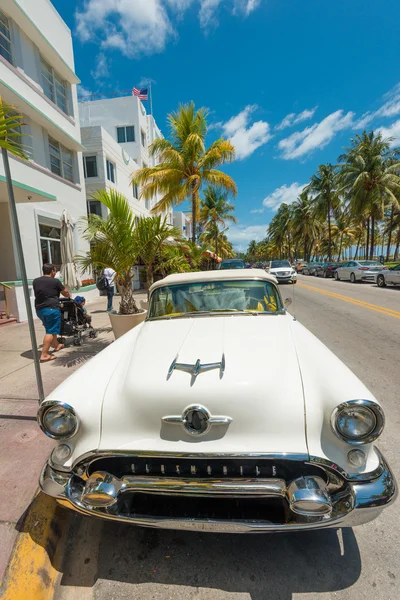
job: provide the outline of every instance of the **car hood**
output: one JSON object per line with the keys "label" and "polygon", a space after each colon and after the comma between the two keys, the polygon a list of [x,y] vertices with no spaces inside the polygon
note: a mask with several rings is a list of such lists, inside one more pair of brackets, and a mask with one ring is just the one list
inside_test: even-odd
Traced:
{"label": "car hood", "polygon": [[[288,315],[226,316],[183,318],[145,322],[112,375],[104,395],[100,443],[99,449],[168,451],[219,452],[307,453],[305,430],[305,408],[301,376],[290,324],[293,318]],[[228,425],[212,425],[209,431],[201,436],[190,435],[180,423],[170,424],[162,422],[164,416],[181,416],[186,407],[199,404],[204,406],[212,416],[229,416],[233,421]],[[168,375],[171,364],[178,356],[178,362],[187,364],[220,362],[224,354],[225,370],[217,369],[202,372],[195,378],[189,373],[177,369]]]}
{"label": "car hood", "polygon": [[269,271],[271,273],[282,271],[287,271],[291,272],[292,271],[292,267],[286,266],[288,267],[284,266],[286,267],[280,267],[270,268]]}

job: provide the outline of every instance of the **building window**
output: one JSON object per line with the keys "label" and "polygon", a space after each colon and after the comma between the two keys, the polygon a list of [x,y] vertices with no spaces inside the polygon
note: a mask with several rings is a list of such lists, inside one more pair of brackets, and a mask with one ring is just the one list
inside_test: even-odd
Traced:
{"label": "building window", "polygon": [[133,185],[132,183],[133,193],[134,198],[139,199],[139,193],[137,184],[134,183]]}
{"label": "building window", "polygon": [[88,204],[89,214],[94,214],[98,216],[102,217],[102,210],[100,201],[90,200]]}
{"label": "building window", "polygon": [[126,126],[122,127],[117,127],[117,139],[118,143],[133,142],[135,141],[135,130],[134,126]]}
{"label": "building window", "polygon": [[68,114],[67,89],[67,84],[55,70],[41,57],[41,81],[44,94],[58,106],[64,113]]}
{"label": "building window", "polygon": [[141,140],[142,146],[146,147],[146,134],[143,130],[142,128],[141,131]]}
{"label": "building window", "polygon": [[96,156],[84,156],[83,159],[84,170],[84,174],[85,178],[96,177],[98,176],[97,167],[97,161]]}
{"label": "building window", "polygon": [[63,178],[72,182],[73,180],[73,157],[72,152],[50,137],[49,138],[50,168],[53,173]]}
{"label": "building window", "polygon": [[8,18],[4,14],[1,10],[0,13],[0,55],[4,57],[8,62],[12,63],[11,44],[11,37],[10,22]]}
{"label": "building window", "polygon": [[39,223],[39,229],[41,250],[42,264],[50,263],[55,265],[58,271],[62,263],[61,256],[60,237],[61,231],[60,226]]}
{"label": "building window", "polygon": [[112,182],[115,183],[115,179],[116,168],[115,164],[110,161],[107,158],[106,162],[107,170],[107,179]]}

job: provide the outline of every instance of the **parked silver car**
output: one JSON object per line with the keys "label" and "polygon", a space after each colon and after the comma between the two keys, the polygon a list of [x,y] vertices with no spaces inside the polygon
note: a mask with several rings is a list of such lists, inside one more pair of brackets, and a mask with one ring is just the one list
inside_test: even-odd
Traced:
{"label": "parked silver car", "polygon": [[385,287],[387,284],[400,285],[400,264],[398,264],[393,267],[378,273],[375,276],[375,281],[379,287]]}
{"label": "parked silver car", "polygon": [[337,281],[342,280],[349,280],[353,283],[361,281],[375,281],[376,274],[388,268],[382,266],[382,264],[376,261],[368,260],[361,260],[359,261],[353,260],[346,262],[335,271],[335,278]]}

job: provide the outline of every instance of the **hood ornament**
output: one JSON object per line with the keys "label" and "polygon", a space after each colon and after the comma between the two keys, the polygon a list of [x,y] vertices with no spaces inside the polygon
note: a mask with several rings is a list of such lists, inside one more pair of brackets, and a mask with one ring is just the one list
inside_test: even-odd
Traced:
{"label": "hood ornament", "polygon": [[168,371],[168,377],[169,379],[174,370],[180,370],[188,373],[192,375],[194,381],[199,374],[203,372],[215,369],[220,369],[220,377],[222,377],[224,373],[225,369],[225,355],[223,352],[221,362],[211,363],[206,363],[202,364],[199,358],[195,364],[178,363],[178,354],[175,358],[171,364]]}
{"label": "hood ornament", "polygon": [[189,405],[183,412],[182,416],[166,416],[162,418],[162,422],[170,424],[181,424],[185,430],[187,432],[192,435],[203,435],[209,431],[211,425],[228,425],[232,422],[232,418],[228,416],[212,416],[204,406],[200,405]]}

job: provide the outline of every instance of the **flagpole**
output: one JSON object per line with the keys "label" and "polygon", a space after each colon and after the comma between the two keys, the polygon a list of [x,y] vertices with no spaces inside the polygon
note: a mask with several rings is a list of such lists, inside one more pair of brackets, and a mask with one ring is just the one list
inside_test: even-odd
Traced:
{"label": "flagpole", "polygon": [[153,115],[153,111],[152,94],[152,86],[151,81],[149,85],[150,97],[150,114]]}

